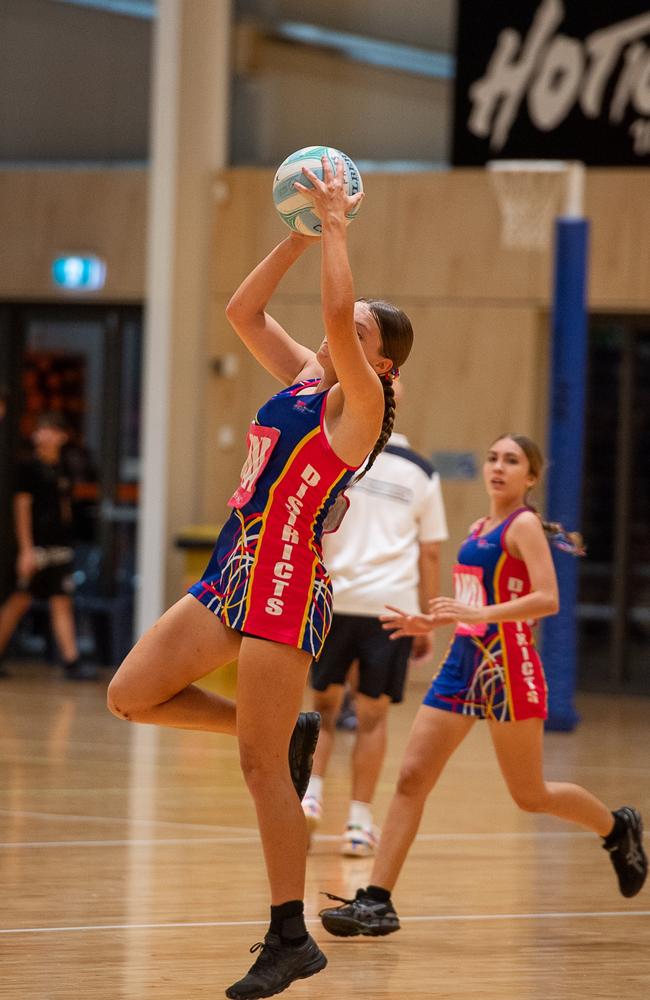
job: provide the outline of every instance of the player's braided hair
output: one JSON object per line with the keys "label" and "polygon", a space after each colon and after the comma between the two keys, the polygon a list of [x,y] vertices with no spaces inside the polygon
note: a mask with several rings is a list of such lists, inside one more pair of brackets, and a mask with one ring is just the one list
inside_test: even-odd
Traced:
{"label": "player's braided hair", "polygon": [[383,356],[391,360],[393,365],[392,369],[380,377],[384,395],[384,413],[381,432],[363,468],[352,481],[351,485],[358,482],[370,469],[390,438],[394,424],[396,404],[392,381],[399,375],[399,368],[406,360],[410,352],[413,340],[413,330],[408,316],[396,306],[379,299],[361,299],[369,308],[379,327],[381,339],[381,348]]}
{"label": "player's braided hair", "polygon": [[[530,489],[525,495],[524,499],[526,504],[539,518],[543,528],[552,546],[576,556],[583,556],[586,552],[582,535],[576,531],[567,531],[560,522],[546,521],[529,500]],[[495,444],[505,438],[510,438],[520,447],[528,460],[530,472],[539,482],[544,470],[544,461],[542,453],[538,445],[527,436],[515,433],[502,434],[491,443]]]}
{"label": "player's braided hair", "polygon": [[384,413],[381,432],[361,471],[353,479],[351,485],[356,484],[370,469],[390,438],[394,423],[396,406],[392,372],[379,378],[384,392]]}

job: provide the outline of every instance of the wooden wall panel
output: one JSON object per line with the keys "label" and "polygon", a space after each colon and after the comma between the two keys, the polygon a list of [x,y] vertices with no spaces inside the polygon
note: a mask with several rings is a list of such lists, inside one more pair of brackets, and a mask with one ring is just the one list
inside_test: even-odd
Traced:
{"label": "wooden wall panel", "polygon": [[[500,243],[498,206],[485,171],[465,169],[438,173],[408,174],[368,174],[364,179],[367,198],[351,232],[350,247],[357,289],[361,293],[448,299],[530,302],[538,306],[549,304],[551,271],[550,252],[504,249]],[[586,212],[592,223],[592,266],[590,282],[590,302],[594,308],[650,309],[650,244],[646,237],[650,221],[650,178],[647,170],[588,170],[586,189]],[[250,168],[225,171],[218,182],[227,200],[216,208],[214,290],[226,296],[234,288],[249,264],[262,256],[284,234],[270,198],[273,171]],[[283,285],[283,292],[303,295],[318,271],[314,262],[305,270],[290,273]]]}
{"label": "wooden wall panel", "polygon": [[[485,177],[481,171],[457,171],[425,174],[369,174],[364,180],[366,195],[360,214],[351,227],[350,252],[358,294],[406,295],[443,298],[531,299],[544,302],[549,272],[548,253],[501,251],[498,245],[498,209]],[[215,232],[215,291],[228,295],[239,281],[247,260],[262,257],[285,232],[271,201],[272,171],[249,168],[223,172],[216,187],[225,200],[217,206]],[[283,282],[283,292],[303,294],[313,275],[317,282],[318,264],[315,260],[303,274],[294,269]]]}
{"label": "wooden wall panel", "polygon": [[[550,262],[548,253],[505,251],[499,245],[499,222],[496,202],[483,171],[460,170],[430,174],[368,174],[365,179],[367,198],[351,233],[351,253],[358,293],[448,299],[524,300],[543,306],[549,299]],[[108,282],[98,299],[143,300],[145,289],[147,170],[125,169],[6,170],[0,172],[0,216],[4,233],[0,248],[0,298],[45,298],[56,294],[50,283],[50,262],[57,253],[83,247],[101,254],[109,261]],[[592,170],[587,173],[586,210],[592,221],[592,259],[589,302],[596,309],[650,309],[650,181],[647,170]],[[221,173],[213,185],[214,236],[213,293],[228,296],[246,272],[284,233],[269,196],[274,171],[241,167]],[[283,294],[318,295],[318,253],[312,253],[284,281]]]}
{"label": "wooden wall panel", "polygon": [[105,170],[73,169],[0,170],[0,218],[2,222],[2,239],[0,243],[0,299],[71,299],[70,293],[63,293],[51,283],[51,263],[60,254],[90,250],[107,261],[107,280],[104,290],[84,295],[84,301],[142,301],[145,295],[147,180],[146,169],[124,169]]}
{"label": "wooden wall panel", "polygon": [[587,172],[586,197],[586,212],[592,221],[591,242],[591,271],[589,285],[589,301],[592,309],[623,311],[627,310],[650,311],[650,194],[650,170],[637,168],[625,170],[591,170]]}

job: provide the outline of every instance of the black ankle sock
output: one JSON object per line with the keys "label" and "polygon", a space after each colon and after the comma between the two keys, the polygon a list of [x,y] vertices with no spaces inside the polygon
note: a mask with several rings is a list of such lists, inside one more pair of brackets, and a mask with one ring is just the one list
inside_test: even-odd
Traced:
{"label": "black ankle sock", "polygon": [[375,901],[383,903],[388,903],[391,899],[391,892],[379,886],[372,885],[368,885],[365,891],[365,894]]}
{"label": "black ankle sock", "polygon": [[607,836],[603,838],[604,846],[609,849],[618,842],[626,831],[627,827],[623,819],[620,815],[613,813],[614,821],[614,825],[611,832]]}
{"label": "black ankle sock", "polygon": [[289,946],[300,946],[307,940],[308,935],[304,920],[304,904],[302,900],[294,900],[275,906],[270,906],[271,914],[270,931],[280,936],[282,943]]}

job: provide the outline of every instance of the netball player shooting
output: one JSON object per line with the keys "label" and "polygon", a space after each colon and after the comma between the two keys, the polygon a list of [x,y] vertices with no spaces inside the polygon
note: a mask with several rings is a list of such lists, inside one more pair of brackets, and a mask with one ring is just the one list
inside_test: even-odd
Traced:
{"label": "netball player shooting", "polygon": [[[225,991],[235,1000],[270,996],[324,968],[327,960],[306,930],[303,913],[307,837],[305,820],[295,786],[307,787],[308,768],[302,766],[316,744],[317,726],[306,727],[305,739],[294,740],[294,786],[287,758],[310,662],[320,652],[331,621],[331,586],[321,558],[321,536],[326,516],[357,469],[379,452],[390,435],[393,414],[392,381],[394,370],[406,360],[413,340],[409,319],[394,306],[375,301],[355,301],[347,248],[347,218],[362,197],[345,193],[342,161],[334,172],[323,158],[323,180],[306,168],[303,172],[315,210],[321,220],[321,293],[325,338],[316,352],[297,343],[266,311],[268,300],[287,271],[317,239],[291,233],[258,265],[237,290],[226,309],[230,323],[256,359],[286,387],[259,409],[248,431],[249,452],[239,484],[229,502],[232,512],[220,535],[203,578],[143,636],[125,660],[109,687],[109,707],[117,716],[132,721],[237,735],[243,773],[255,803],[271,893],[271,923],[256,961],[245,977]],[[238,658],[237,702],[195,686],[196,679]]]}

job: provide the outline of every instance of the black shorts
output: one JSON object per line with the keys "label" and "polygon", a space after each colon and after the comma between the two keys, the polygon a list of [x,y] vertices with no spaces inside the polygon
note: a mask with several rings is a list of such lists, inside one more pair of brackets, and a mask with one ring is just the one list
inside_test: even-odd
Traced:
{"label": "black shorts", "polygon": [[20,586],[19,589],[29,593],[34,599],[45,600],[55,596],[72,596],[74,589],[73,562],[68,562],[62,564],[46,566],[34,574],[25,585]]}
{"label": "black shorts", "polygon": [[314,690],[324,691],[332,684],[343,685],[354,659],[359,660],[359,692],[371,698],[378,698],[383,694],[388,695],[394,704],[402,701],[412,641],[410,636],[391,641],[378,618],[356,615],[334,614],[331,627],[319,660],[312,663],[311,685]]}

